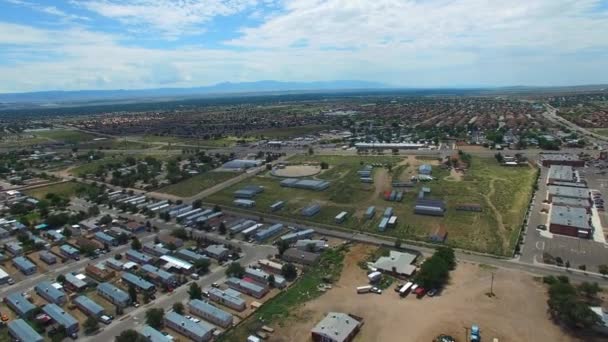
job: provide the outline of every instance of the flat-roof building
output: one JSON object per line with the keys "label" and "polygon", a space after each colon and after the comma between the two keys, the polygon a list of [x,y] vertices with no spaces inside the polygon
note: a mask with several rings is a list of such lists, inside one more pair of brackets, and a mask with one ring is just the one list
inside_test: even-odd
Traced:
{"label": "flat-roof building", "polygon": [[551,233],[584,238],[591,238],[593,234],[593,227],[591,223],[591,218],[586,209],[553,205],[551,211],[549,225],[549,230]]}
{"label": "flat-roof building", "polygon": [[589,199],[589,189],[585,188],[568,187],[560,186],[549,185],[547,192],[547,198],[549,202],[552,202],[553,197],[559,197],[580,199],[587,200]]}
{"label": "flat-roof building", "polygon": [[285,241],[290,243],[298,240],[311,238],[315,232],[314,229],[306,229],[295,232],[287,234],[280,237],[280,241]]}
{"label": "flat-roof building", "polygon": [[212,258],[219,260],[227,258],[230,252],[224,245],[218,244],[213,244],[215,245],[210,245],[206,247],[204,251],[206,255]]}
{"label": "flat-roof building", "polygon": [[311,330],[312,340],[316,342],[347,342],[352,341],[362,325],[362,322],[355,318],[347,314],[334,312],[330,312]]}
{"label": "flat-roof building", "polygon": [[73,273],[68,273],[66,274],[65,275],[65,286],[73,291],[81,291],[85,289],[88,285],[88,283],[84,280],[84,276],[82,275],[77,275]]}
{"label": "flat-roof building", "polygon": [[147,264],[142,266],[142,271],[146,272],[148,279],[154,283],[158,285],[162,285],[173,286],[177,283],[177,277],[173,274],[161,269],[151,265]]}
{"label": "flat-roof building", "polygon": [[577,155],[561,153],[541,153],[540,156],[540,161],[543,166],[548,167],[552,165],[567,165],[575,167],[584,167],[585,163],[584,161],[580,159]]}
{"label": "flat-roof building", "polygon": [[189,312],[206,320],[221,327],[226,328],[230,327],[233,323],[233,316],[229,313],[214,306],[202,300],[194,299],[189,302],[188,305]]}
{"label": "flat-roof building", "polygon": [[148,264],[152,263],[153,259],[153,258],[147,255],[135,250],[131,249],[129,249],[125,254],[127,260],[143,265],[144,264]]}
{"label": "flat-roof building", "polygon": [[383,256],[377,259],[371,266],[381,271],[395,276],[404,277],[408,277],[412,275],[416,270],[416,266],[413,264],[417,257],[417,256],[413,254],[395,251],[390,251],[389,256]]}
{"label": "flat-roof building", "polygon": [[372,149],[379,150],[394,149],[398,149],[413,150],[425,147],[428,145],[413,143],[356,143],[354,147],[358,150],[367,150]]}
{"label": "flat-roof building", "polygon": [[76,333],[79,329],[79,324],[77,320],[72,316],[68,313],[64,311],[61,307],[53,303],[45,305],[42,309],[45,314],[46,314],[57,324],[64,327],[68,335]]}
{"label": "flat-roof building", "polygon": [[573,207],[584,208],[588,210],[592,209],[591,208],[591,201],[587,199],[571,198],[567,197],[555,196],[553,197],[552,198],[552,204],[555,205]]}
{"label": "flat-roof building", "polygon": [[121,277],[121,280],[125,283],[133,286],[137,289],[142,292],[146,292],[150,293],[155,291],[156,289],[154,285],[146,280],[133,274],[128,272],[124,272]]}
{"label": "flat-roof building", "polygon": [[146,338],[148,342],[172,342],[173,340],[174,339],[169,336],[167,336],[161,332],[155,329],[148,325],[146,325],[141,329],[140,334]]}
{"label": "flat-roof building", "polygon": [[118,288],[110,283],[105,282],[101,283],[97,286],[97,293],[104,298],[113,304],[121,307],[125,307],[129,305],[131,301],[129,295],[124,291]]}
{"label": "flat-roof building", "polygon": [[165,263],[163,267],[164,269],[169,270],[174,269],[180,272],[186,273],[188,274],[194,271],[194,266],[190,263],[178,258],[173,257],[173,256],[166,255],[161,257],[160,256],[160,260],[164,261]]}
{"label": "flat-roof building", "polygon": [[164,322],[166,327],[172,329],[196,342],[202,342],[209,341],[213,335],[214,327],[204,322],[196,323],[185,317],[174,312],[170,312],[164,315]]}
{"label": "flat-roof building", "polygon": [[50,252],[46,251],[40,251],[39,254],[39,259],[49,265],[55,264],[57,261],[57,259],[55,255]]}
{"label": "flat-roof building", "polygon": [[306,251],[295,248],[289,248],[283,253],[282,258],[284,260],[305,265],[313,265],[319,258],[321,254]]}
{"label": "flat-roof building", "polygon": [[421,200],[417,200],[414,209],[414,213],[419,215],[438,216],[444,216],[445,212],[445,204],[443,201],[437,200],[423,199],[419,199]]}
{"label": "flat-roof building", "polygon": [[321,191],[327,189],[330,185],[329,181],[322,180],[304,179],[291,178],[287,178],[280,182],[280,186],[285,187],[310,190]]}
{"label": "flat-roof building", "polygon": [[293,247],[299,249],[297,250],[301,250],[311,252],[316,252],[324,250],[328,248],[329,248],[329,246],[326,241],[322,240],[302,239],[303,240],[298,240],[294,243]]}
{"label": "flat-roof building", "polygon": [[8,331],[10,335],[14,340],[24,342],[43,342],[44,338],[33,329],[27,322],[22,319],[17,319],[8,323]]}
{"label": "flat-roof building", "polygon": [[547,179],[547,183],[560,182],[575,182],[576,178],[572,166],[566,165],[551,165],[548,174]]}

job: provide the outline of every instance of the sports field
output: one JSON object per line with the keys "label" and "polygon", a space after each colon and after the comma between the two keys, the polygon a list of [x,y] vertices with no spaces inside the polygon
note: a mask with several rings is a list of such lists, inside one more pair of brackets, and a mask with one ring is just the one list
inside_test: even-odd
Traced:
{"label": "sports field", "polygon": [[[301,155],[290,158],[291,163],[314,163],[327,162],[331,167],[313,178],[329,180],[331,184],[327,191],[315,191],[280,187],[278,178],[267,173],[239,183],[209,197],[208,201],[227,206],[233,206],[233,192],[246,185],[254,184],[263,186],[265,191],[257,196],[255,211],[346,228],[359,231],[389,235],[397,238],[422,240],[427,241],[429,234],[442,225],[448,232],[447,243],[456,247],[501,255],[512,253],[532,191],[536,170],[531,167],[507,168],[501,166],[492,158],[481,158],[473,157],[471,166],[465,174],[455,174],[438,166],[439,160],[422,160],[411,157],[384,157],[310,156]],[[389,202],[384,200],[383,193],[392,189],[392,180],[407,180],[416,173],[420,163],[433,163],[433,181],[420,183],[413,188],[402,188],[405,192],[403,202]],[[413,212],[418,192],[423,186],[432,189],[427,198],[445,200],[447,211],[445,217],[437,217],[418,215]],[[377,228],[386,207],[392,207],[398,219],[397,226],[380,233]],[[356,171],[366,164],[386,165],[374,167],[374,184],[361,183]],[[322,207],[321,212],[312,218],[303,217],[299,210],[311,203],[319,203]],[[456,206],[465,203],[478,203],[484,208],[482,212],[457,211]],[[282,210],[272,213],[269,206],[279,200],[288,202]],[[350,215],[344,223],[336,224],[333,218],[342,211],[347,211]],[[370,220],[364,219],[364,212],[370,206],[376,206],[376,216]]]}

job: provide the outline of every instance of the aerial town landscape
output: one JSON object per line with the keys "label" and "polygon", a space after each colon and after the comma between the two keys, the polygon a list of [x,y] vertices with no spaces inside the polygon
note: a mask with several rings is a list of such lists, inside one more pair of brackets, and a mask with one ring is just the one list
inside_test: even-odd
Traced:
{"label": "aerial town landscape", "polygon": [[604,0],[361,0],[0,0],[0,342],[591,342],[608,341],[608,73],[608,2]]}

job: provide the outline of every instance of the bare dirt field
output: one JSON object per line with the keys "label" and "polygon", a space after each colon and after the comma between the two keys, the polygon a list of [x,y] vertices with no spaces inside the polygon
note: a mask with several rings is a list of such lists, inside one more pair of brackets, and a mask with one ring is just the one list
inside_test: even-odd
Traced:
{"label": "bare dirt field", "polygon": [[273,170],[273,175],[280,177],[307,177],[312,176],[317,174],[321,171],[321,167],[316,165],[289,165],[281,169],[281,168]]}
{"label": "bare dirt field", "polygon": [[[354,288],[366,284],[366,273],[356,264],[368,254],[372,247],[360,245],[355,245],[347,256],[341,278],[334,288],[316,300],[307,303],[297,310],[293,319],[278,327],[270,341],[310,341],[310,329],[329,311],[350,313],[364,318],[364,325],[354,341],[420,341],[429,342],[440,333],[450,334],[459,341],[464,341],[465,328],[477,323],[480,326],[483,340],[490,341],[496,337],[501,341],[579,341],[562,332],[548,317],[545,290],[542,284],[526,274],[511,271],[461,263],[453,273],[450,285],[438,296],[432,298],[426,297],[419,300],[412,296],[402,299],[390,287],[381,295],[371,294],[357,295]],[[492,271],[495,273],[494,290],[496,297],[491,298],[487,296]]]}

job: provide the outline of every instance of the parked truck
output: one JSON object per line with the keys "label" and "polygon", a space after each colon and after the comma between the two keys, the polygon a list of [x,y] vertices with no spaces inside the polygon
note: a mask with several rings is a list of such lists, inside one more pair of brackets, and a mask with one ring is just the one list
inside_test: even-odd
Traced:
{"label": "parked truck", "polygon": [[376,272],[370,272],[372,273],[368,274],[368,279],[370,283],[374,283],[379,281],[381,279],[382,273],[378,271],[374,271]]}
{"label": "parked truck", "polygon": [[470,341],[473,342],[479,342],[480,340],[480,330],[478,325],[474,324],[473,324],[471,328],[470,335]]}
{"label": "parked truck", "polygon": [[361,286],[356,289],[358,294],[360,294],[369,293],[371,290],[373,286],[369,285],[365,285],[367,286]]}

